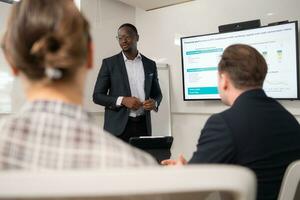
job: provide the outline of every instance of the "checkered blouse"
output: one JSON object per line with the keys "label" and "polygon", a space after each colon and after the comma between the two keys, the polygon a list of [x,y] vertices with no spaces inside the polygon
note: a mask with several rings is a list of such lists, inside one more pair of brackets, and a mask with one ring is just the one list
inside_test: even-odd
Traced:
{"label": "checkered blouse", "polygon": [[27,169],[32,170],[55,169],[104,168],[119,167],[140,166],[153,165],[157,163],[152,157],[124,143],[110,134],[105,133],[101,133],[100,128],[91,121],[91,118],[81,107],[60,102],[50,101],[34,101],[26,104],[19,113],[0,122],[0,169]]}

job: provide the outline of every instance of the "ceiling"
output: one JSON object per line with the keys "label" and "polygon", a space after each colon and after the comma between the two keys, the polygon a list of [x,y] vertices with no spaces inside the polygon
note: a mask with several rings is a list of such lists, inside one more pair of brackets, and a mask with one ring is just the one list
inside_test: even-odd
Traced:
{"label": "ceiling", "polygon": [[120,1],[133,6],[136,7],[140,8],[147,11],[156,9],[160,8],[174,5],[191,1],[194,1],[192,0],[118,0]]}

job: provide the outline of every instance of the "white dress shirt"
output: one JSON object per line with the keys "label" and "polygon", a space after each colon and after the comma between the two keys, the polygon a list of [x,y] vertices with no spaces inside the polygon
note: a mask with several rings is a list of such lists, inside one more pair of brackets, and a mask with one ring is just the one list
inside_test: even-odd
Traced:
{"label": "white dress shirt", "polygon": [[[145,77],[141,54],[139,52],[138,55],[133,60],[129,60],[125,55],[123,52],[122,52],[127,72],[130,88],[132,97],[134,97],[138,98],[141,102],[145,102],[145,94],[144,87]],[[129,116],[134,117],[136,117],[144,114],[144,110],[142,106],[140,109],[136,110],[131,110]],[[117,100],[116,105],[120,106],[123,99],[123,97],[119,97]]]}

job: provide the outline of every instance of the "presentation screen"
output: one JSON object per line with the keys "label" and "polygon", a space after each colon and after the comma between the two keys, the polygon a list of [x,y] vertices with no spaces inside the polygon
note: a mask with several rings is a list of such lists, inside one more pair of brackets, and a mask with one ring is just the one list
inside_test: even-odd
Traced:
{"label": "presentation screen", "polygon": [[268,72],[263,87],[264,90],[268,96],[278,99],[299,99],[298,52],[298,36],[297,38],[298,25],[297,21],[284,24],[263,27],[233,32],[209,34],[205,35],[186,37],[181,38],[181,47],[184,100],[197,100],[220,99],[217,86],[218,82],[218,64],[225,48],[233,44],[247,44],[257,49],[264,57],[268,65]]}

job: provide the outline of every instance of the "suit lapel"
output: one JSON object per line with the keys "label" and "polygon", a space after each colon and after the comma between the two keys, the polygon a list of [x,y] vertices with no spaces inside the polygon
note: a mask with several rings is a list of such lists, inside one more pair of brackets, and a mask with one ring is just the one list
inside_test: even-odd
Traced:
{"label": "suit lapel", "polygon": [[126,94],[127,92],[129,96],[131,96],[131,92],[129,82],[128,76],[126,68],[125,63],[122,52],[121,52],[118,57],[118,61],[120,66],[123,79],[123,83],[125,84],[126,88]]}
{"label": "suit lapel", "polygon": [[151,68],[143,55],[142,56],[142,61],[144,69],[145,79],[144,85],[145,95],[145,99],[148,99],[150,95],[151,82],[152,80],[151,74],[153,75],[152,71],[151,73]]}

